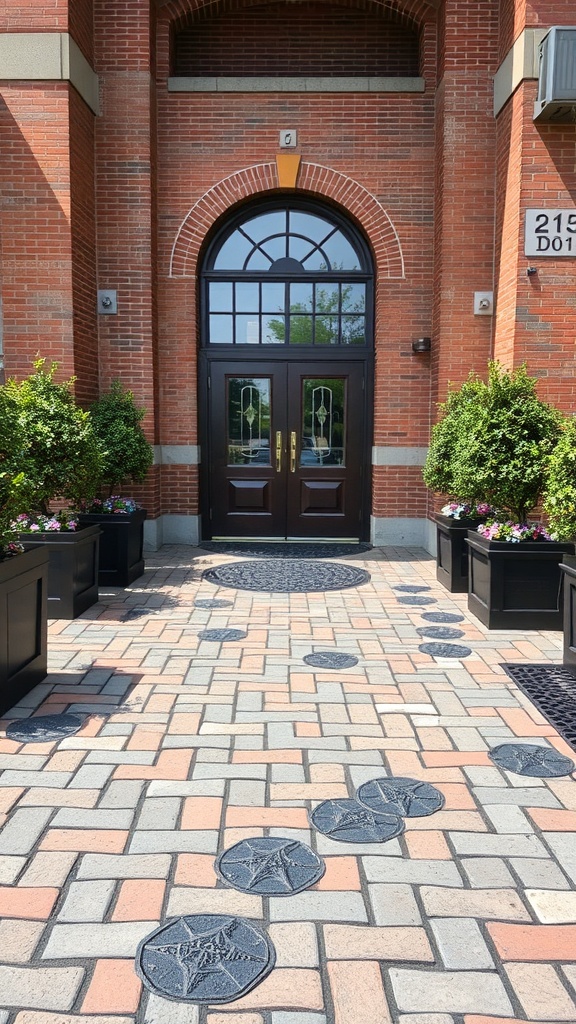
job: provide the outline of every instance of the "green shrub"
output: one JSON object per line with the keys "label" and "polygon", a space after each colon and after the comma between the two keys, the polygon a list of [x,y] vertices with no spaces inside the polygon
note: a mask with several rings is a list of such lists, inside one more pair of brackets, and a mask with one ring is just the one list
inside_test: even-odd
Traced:
{"label": "green shrub", "polygon": [[16,459],[9,459],[7,467],[12,473],[22,472],[30,485],[29,503],[26,512],[49,515],[51,503],[57,498],[77,502],[86,491],[93,489],[100,473],[101,459],[99,447],[90,420],[89,414],[76,405],[73,389],[74,378],[58,384],[54,379],[58,364],[53,363],[45,370],[45,360],[41,359],[34,363],[35,372],[20,383],[11,378],[5,385],[5,391],[16,412],[17,427],[21,432],[21,448]]}
{"label": "green shrub", "polygon": [[521,523],[538,502],[544,486],[549,457],[560,435],[562,418],[558,410],[537,398],[536,379],[529,376],[524,365],[509,373],[496,362],[489,362],[487,383],[472,373],[458,391],[451,392],[444,406],[444,417],[433,430],[431,448],[424,470],[424,480],[428,486],[458,500],[472,503],[486,502]]}
{"label": "green shrub", "polygon": [[560,540],[571,540],[576,538],[576,417],[567,420],[559,440],[549,460],[549,471],[544,496],[544,507],[549,517],[550,530]]}
{"label": "green shrub", "polygon": [[125,481],[142,482],[153,462],[153,449],[144,434],[141,423],[146,411],[136,406],[132,391],[124,389],[120,381],[114,380],[108,393],[103,394],[90,410],[94,429],[99,442],[102,454],[101,485],[107,489],[109,495],[115,493]]}
{"label": "green shrub", "polygon": [[30,482],[22,471],[17,468],[24,442],[23,433],[18,420],[16,403],[3,385],[0,389],[0,560],[12,554],[17,532],[11,525],[17,516],[26,511],[30,500],[31,492]]}

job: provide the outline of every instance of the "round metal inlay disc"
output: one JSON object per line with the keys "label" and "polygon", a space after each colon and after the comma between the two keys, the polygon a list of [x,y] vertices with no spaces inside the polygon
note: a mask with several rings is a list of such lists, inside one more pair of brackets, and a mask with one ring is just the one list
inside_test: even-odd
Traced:
{"label": "round metal inlay disc", "polygon": [[422,606],[437,603],[437,599],[424,595],[401,595],[396,598],[399,603],[407,605]]}
{"label": "round metal inlay disc", "polygon": [[370,573],[350,565],[326,563],[316,561],[299,559],[286,560],[262,559],[258,560],[223,564],[205,571],[203,578],[217,585],[243,590],[279,593],[288,593],[323,592],[329,590],[337,590],[360,586],[370,580]]}
{"label": "round metal inlay disc", "polygon": [[421,636],[445,640],[458,639],[464,636],[464,631],[456,628],[452,628],[445,626],[441,626],[427,625],[429,626],[417,627],[417,633]]}
{"label": "round metal inlay disc", "polygon": [[325,872],[325,865],[314,851],[301,842],[285,838],[265,837],[243,840],[219,855],[215,865],[217,872],[227,883],[240,891],[265,895],[286,896],[300,892],[317,882]]}
{"label": "round metal inlay disc", "polygon": [[420,644],[418,650],[434,657],[457,658],[462,659],[472,654],[472,649],[468,647],[456,644],[431,642]]}
{"label": "round metal inlay disc", "polygon": [[410,585],[407,584],[403,585],[395,585],[391,588],[394,590],[406,593],[415,594],[431,590],[430,586],[424,585]]}
{"label": "round metal inlay disc", "polygon": [[399,815],[374,813],[356,800],[343,798],[336,800],[327,800],[318,805],[310,815],[310,820],[316,829],[333,840],[354,843],[381,843],[400,835],[404,830],[404,824]]}
{"label": "round metal inlay disc", "polygon": [[230,607],[234,604],[232,601],[221,599],[199,599],[194,602],[194,606],[200,608],[208,609]]}
{"label": "round metal inlay disc", "polygon": [[224,628],[220,629],[209,629],[198,632],[198,638],[202,640],[219,642],[226,641],[234,641],[242,639],[247,636],[247,632],[243,630],[230,628]]}
{"label": "round metal inlay disc", "polygon": [[302,659],[306,664],[314,667],[330,669],[344,669],[352,667],[358,664],[358,659],[354,656],[342,653],[334,652],[316,652],[306,656]]}
{"label": "round metal inlay disc", "polygon": [[428,612],[422,613],[422,618],[430,622],[437,623],[455,623],[464,621],[464,616],[457,613],[438,611]]}
{"label": "round metal inlay disc", "polygon": [[35,717],[11,722],[6,729],[6,737],[16,742],[48,742],[57,740],[75,734],[82,726],[86,717],[73,714],[56,714]]}
{"label": "round metal inlay disc", "polygon": [[375,813],[390,813],[399,815],[403,817],[416,817],[430,815],[441,809],[444,804],[444,797],[439,790],[427,783],[407,777],[391,777],[372,780],[361,785],[357,792],[357,799]]}
{"label": "round metal inlay disc", "polygon": [[255,987],[271,970],[275,962],[275,950],[267,935],[251,921],[234,916],[205,914],[183,916],[167,922],[148,935],[139,945],[136,957],[136,971],[147,988],[163,997],[181,1002],[208,1003],[226,1003],[237,999]]}
{"label": "round metal inlay disc", "polygon": [[553,778],[571,774],[575,767],[575,762],[552,748],[531,744],[515,743],[505,743],[489,750],[488,755],[498,767],[505,769],[519,775],[542,778]]}

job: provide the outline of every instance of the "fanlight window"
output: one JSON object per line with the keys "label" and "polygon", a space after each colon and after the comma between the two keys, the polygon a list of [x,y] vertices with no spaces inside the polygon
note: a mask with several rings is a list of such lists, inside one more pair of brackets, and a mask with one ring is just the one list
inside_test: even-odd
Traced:
{"label": "fanlight window", "polygon": [[307,210],[292,207],[261,212],[235,224],[210,250],[204,275],[208,313],[207,330],[209,344],[280,344],[315,346],[347,345],[366,346],[368,337],[367,319],[370,303],[368,293],[371,283],[367,254],[362,244],[332,219]]}

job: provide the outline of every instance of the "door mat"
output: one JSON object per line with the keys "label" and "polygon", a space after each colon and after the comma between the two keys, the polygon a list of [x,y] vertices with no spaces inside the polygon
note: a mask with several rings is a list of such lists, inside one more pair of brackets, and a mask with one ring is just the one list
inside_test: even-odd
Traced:
{"label": "door mat", "polygon": [[558,731],[561,736],[576,750],[576,672],[565,665],[537,664],[515,664],[501,663],[501,667],[523,692],[529,697],[540,712]]}
{"label": "door mat", "polygon": [[203,578],[218,586],[243,590],[273,593],[296,593],[319,592],[357,587],[370,581],[370,573],[349,564],[337,564],[300,559],[296,560],[260,560],[228,563],[208,569],[203,574]]}
{"label": "door mat", "polygon": [[305,559],[339,557],[361,554],[371,549],[372,545],[365,543],[326,543],[318,542],[302,543],[280,542],[228,542],[206,541],[199,544],[200,548],[211,553],[265,558],[292,559]]}

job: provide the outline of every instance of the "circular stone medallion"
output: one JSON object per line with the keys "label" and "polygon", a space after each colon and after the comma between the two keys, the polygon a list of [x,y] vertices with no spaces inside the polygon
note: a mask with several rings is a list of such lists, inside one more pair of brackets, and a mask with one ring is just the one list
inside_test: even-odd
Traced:
{"label": "circular stone medallion", "polygon": [[372,780],[361,785],[357,792],[357,799],[375,813],[397,814],[403,817],[416,817],[430,815],[441,809],[444,804],[444,798],[441,792],[429,784],[415,779],[403,777],[391,777]]}
{"label": "circular stone medallion", "polygon": [[491,749],[488,754],[492,761],[499,767],[519,775],[542,778],[551,778],[569,775],[575,768],[575,762],[552,748],[533,744],[513,743],[505,743]]}
{"label": "circular stone medallion", "polygon": [[422,652],[434,657],[455,658],[461,659],[467,657],[473,653],[471,648],[460,645],[447,643],[437,643],[432,642],[420,644],[418,649]]}
{"label": "circular stone medallion", "polygon": [[61,739],[74,734],[79,731],[85,721],[84,716],[73,714],[55,714],[30,718],[11,722],[6,729],[6,737],[16,742],[49,742]]}
{"label": "circular stone medallion", "polygon": [[399,603],[407,605],[413,605],[418,606],[429,605],[437,602],[437,599],[424,595],[401,595],[396,598]]}
{"label": "circular stone medallion", "polygon": [[438,611],[428,612],[422,613],[422,618],[430,622],[437,623],[455,623],[464,621],[464,616],[457,613]]}
{"label": "circular stone medallion", "polygon": [[358,659],[354,656],[337,652],[316,652],[306,656],[302,659],[306,664],[314,667],[330,669],[344,669],[352,667],[358,664]]}
{"label": "circular stone medallion", "polygon": [[404,830],[404,823],[398,815],[374,813],[356,800],[343,798],[336,800],[327,800],[318,805],[310,815],[310,820],[316,829],[333,840],[354,843],[379,843],[387,841],[401,834]]}
{"label": "circular stone medallion", "polygon": [[240,891],[264,895],[287,896],[300,892],[317,882],[325,873],[325,865],[315,852],[301,842],[285,838],[265,837],[243,840],[220,854],[215,863],[216,870],[224,881]]}
{"label": "circular stone medallion", "polygon": [[259,560],[229,563],[206,570],[203,574],[203,578],[216,585],[243,590],[273,593],[292,593],[321,592],[356,587],[370,581],[370,573],[350,565],[326,563],[311,560],[295,559],[289,560],[261,559]]}
{"label": "circular stone medallion", "polygon": [[465,635],[462,630],[445,626],[441,626],[427,625],[429,626],[417,627],[417,633],[421,636],[444,640],[459,639]]}
{"label": "circular stone medallion", "polygon": [[199,599],[194,602],[194,607],[208,609],[230,607],[234,604],[232,601],[221,599]]}
{"label": "circular stone medallion", "polygon": [[247,632],[239,629],[226,628],[220,629],[209,629],[198,632],[198,638],[202,640],[219,642],[228,641],[236,641],[247,637]]}
{"label": "circular stone medallion", "polygon": [[167,922],[145,937],[138,947],[136,958],[136,971],[148,989],[168,999],[200,1003],[226,1003],[237,999],[252,989],[270,972],[275,962],[275,950],[267,935],[253,922],[238,917],[205,914],[184,916]]}
{"label": "circular stone medallion", "polygon": [[410,585],[406,584],[404,585],[394,585],[392,588],[393,590],[411,594],[416,594],[427,591],[430,591],[430,586],[426,585]]}

